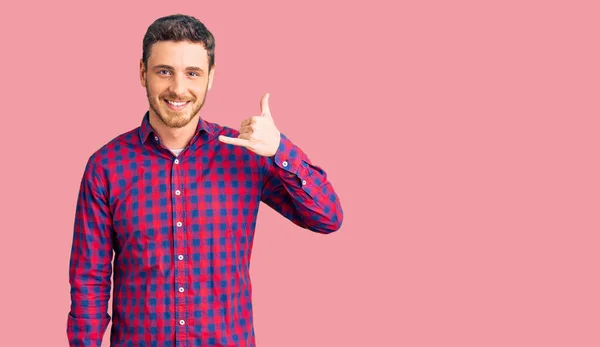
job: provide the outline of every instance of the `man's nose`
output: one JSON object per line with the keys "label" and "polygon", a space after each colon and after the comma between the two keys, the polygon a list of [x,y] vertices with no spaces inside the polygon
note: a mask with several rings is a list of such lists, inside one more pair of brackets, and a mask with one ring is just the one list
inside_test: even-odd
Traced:
{"label": "man's nose", "polygon": [[186,83],[184,78],[180,76],[176,75],[175,75],[171,84],[171,92],[179,97],[186,94]]}

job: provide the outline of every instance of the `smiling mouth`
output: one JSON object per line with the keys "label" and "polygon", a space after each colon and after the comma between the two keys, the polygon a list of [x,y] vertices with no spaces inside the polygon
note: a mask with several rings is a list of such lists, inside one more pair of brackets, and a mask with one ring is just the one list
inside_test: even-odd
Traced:
{"label": "smiling mouth", "polygon": [[176,111],[182,110],[184,108],[190,103],[190,101],[180,102],[171,101],[164,99],[163,100],[168,107],[173,110]]}

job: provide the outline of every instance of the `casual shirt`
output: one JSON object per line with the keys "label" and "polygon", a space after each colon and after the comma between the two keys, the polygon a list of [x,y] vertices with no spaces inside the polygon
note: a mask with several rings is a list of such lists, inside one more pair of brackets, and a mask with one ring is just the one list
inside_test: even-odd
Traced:
{"label": "casual shirt", "polygon": [[[238,137],[239,131],[200,119],[193,138],[178,156],[164,146],[151,126],[147,111],[140,126],[118,136],[89,156],[82,178],[77,201],[69,271],[71,306],[67,321],[67,334],[70,346],[99,346],[111,317],[110,347],[141,346],[174,347],[219,346],[256,346],[253,324],[252,293],[249,269],[257,215],[261,201],[300,227],[322,234],[330,233],[341,228],[343,213],[339,199],[322,168],[313,164],[302,150],[282,133],[278,149],[273,157],[260,156],[243,147],[222,143],[217,136]],[[107,311],[111,288],[111,274],[114,280],[112,317]]]}

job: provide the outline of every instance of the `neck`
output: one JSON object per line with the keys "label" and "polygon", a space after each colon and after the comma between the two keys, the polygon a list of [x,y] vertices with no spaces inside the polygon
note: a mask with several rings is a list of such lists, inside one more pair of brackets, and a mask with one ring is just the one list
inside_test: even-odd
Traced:
{"label": "neck", "polygon": [[149,120],[150,124],[157,134],[161,141],[162,145],[170,149],[182,149],[186,147],[193,137],[199,121],[199,114],[195,117],[185,126],[181,128],[173,128],[169,127],[162,122],[154,112],[150,111],[149,114]]}

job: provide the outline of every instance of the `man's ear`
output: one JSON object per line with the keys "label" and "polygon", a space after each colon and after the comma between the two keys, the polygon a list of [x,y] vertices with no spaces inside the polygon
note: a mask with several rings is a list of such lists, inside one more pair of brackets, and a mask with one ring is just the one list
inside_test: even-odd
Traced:
{"label": "man's ear", "polygon": [[213,82],[215,69],[216,65],[213,65],[211,69],[210,69],[208,85],[208,90],[210,90]]}
{"label": "man's ear", "polygon": [[143,64],[143,59],[140,59],[140,80],[142,87],[146,88],[146,83],[147,71],[145,71],[144,62]]}

